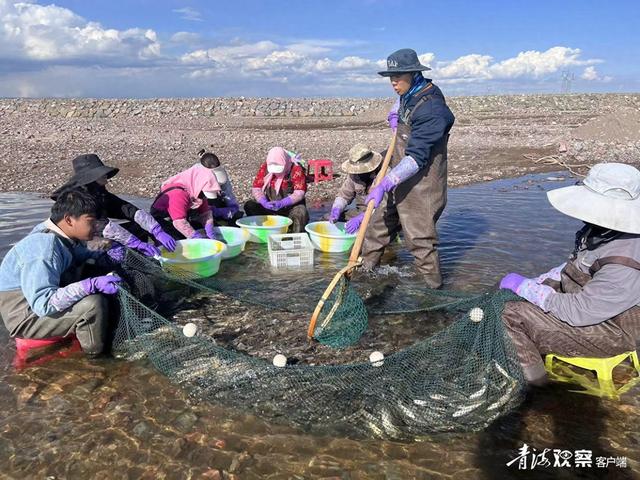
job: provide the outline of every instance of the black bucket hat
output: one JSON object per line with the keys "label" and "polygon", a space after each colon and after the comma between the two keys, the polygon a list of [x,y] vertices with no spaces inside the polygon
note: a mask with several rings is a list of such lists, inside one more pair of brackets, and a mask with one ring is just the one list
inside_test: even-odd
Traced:
{"label": "black bucket hat", "polygon": [[104,164],[96,154],[86,154],[75,157],[72,162],[74,173],[68,183],[72,183],[77,186],[87,185],[106,175],[108,179],[111,178],[119,172],[118,168],[107,166]]}
{"label": "black bucket hat", "polygon": [[378,72],[379,75],[387,77],[399,74],[431,70],[430,68],[421,64],[416,52],[412,49],[401,49],[394,52],[387,57],[387,70]]}
{"label": "black bucket hat", "polygon": [[93,183],[105,175],[110,179],[119,172],[118,168],[105,165],[96,154],[84,154],[76,157],[72,160],[72,164],[74,173],[72,177],[63,185],[52,193],[52,197],[54,200],[61,191],[68,188],[83,186]]}

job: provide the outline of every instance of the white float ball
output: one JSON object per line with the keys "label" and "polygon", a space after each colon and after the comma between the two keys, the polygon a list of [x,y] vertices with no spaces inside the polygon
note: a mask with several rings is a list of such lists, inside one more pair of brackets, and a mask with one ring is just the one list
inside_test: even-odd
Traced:
{"label": "white float ball", "polygon": [[379,351],[375,351],[370,354],[369,359],[371,363],[374,367],[379,367],[383,365],[384,361],[384,354]]}
{"label": "white float ball", "polygon": [[483,320],[484,316],[484,312],[481,308],[477,307],[474,308],[469,311],[469,316],[471,320],[472,321],[476,323],[477,323]]}
{"label": "white float ball", "polygon": [[191,337],[195,336],[197,332],[197,328],[196,324],[192,323],[188,323],[183,326],[183,334],[187,337]]}
{"label": "white float ball", "polygon": [[273,358],[273,365],[277,367],[282,368],[286,366],[287,362],[287,358],[285,355],[281,354],[276,354]]}

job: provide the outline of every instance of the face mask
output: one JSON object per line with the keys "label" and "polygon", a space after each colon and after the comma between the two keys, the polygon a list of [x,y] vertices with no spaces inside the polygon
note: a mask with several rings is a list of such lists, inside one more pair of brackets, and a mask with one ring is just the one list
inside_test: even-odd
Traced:
{"label": "face mask", "polygon": [[268,164],[267,166],[267,170],[269,173],[276,174],[280,174],[284,172],[284,168],[286,168],[282,165],[274,164]]}
{"label": "face mask", "polygon": [[224,167],[220,166],[220,167],[213,168],[212,170],[219,184],[224,184],[228,182],[228,176],[226,171]]}
{"label": "face mask", "polygon": [[574,254],[582,250],[592,250],[619,237],[623,233],[592,224],[587,223],[576,233],[575,242]]}
{"label": "face mask", "polygon": [[209,192],[203,191],[204,196],[209,199],[215,199],[217,196],[217,192]]}

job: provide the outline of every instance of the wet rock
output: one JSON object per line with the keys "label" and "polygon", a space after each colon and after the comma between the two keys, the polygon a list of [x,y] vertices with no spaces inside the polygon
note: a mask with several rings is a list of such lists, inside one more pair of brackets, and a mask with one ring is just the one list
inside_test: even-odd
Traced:
{"label": "wet rock", "polygon": [[344,470],[339,462],[334,459],[336,458],[325,455],[317,455],[311,459],[308,465],[310,474],[321,475],[324,477],[332,475],[336,475],[339,477],[343,474]]}
{"label": "wet rock", "polygon": [[198,420],[198,418],[193,412],[189,411],[182,412],[175,420],[175,423],[178,428],[183,431],[188,431],[192,429],[195,424]]}
{"label": "wet rock", "polygon": [[203,472],[200,476],[201,479],[205,480],[222,480],[223,477],[221,471],[216,469],[208,469],[207,471]]}
{"label": "wet rock", "polygon": [[151,433],[151,427],[147,422],[143,421],[138,423],[133,427],[132,431],[136,436],[141,437],[146,437],[150,435]]}
{"label": "wet rock", "polygon": [[248,452],[243,452],[238,455],[234,456],[230,466],[228,467],[228,471],[231,473],[241,472],[242,470],[252,463],[252,457]]}

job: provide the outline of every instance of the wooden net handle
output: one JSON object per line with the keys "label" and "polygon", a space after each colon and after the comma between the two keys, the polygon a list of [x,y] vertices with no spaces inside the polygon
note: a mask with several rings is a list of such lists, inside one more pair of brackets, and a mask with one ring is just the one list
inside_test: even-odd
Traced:
{"label": "wooden net handle", "polygon": [[[363,221],[360,226],[356,240],[352,248],[348,264],[336,274],[324,292],[314,311],[309,324],[307,335],[308,339],[312,339],[318,317],[324,304],[339,281],[344,276],[349,278],[353,269],[358,265],[359,256],[363,243],[367,226],[374,209],[374,203],[372,199],[368,204],[367,208]],[[384,159],[380,170],[374,181],[374,186],[378,185],[382,180],[386,174],[395,146],[397,134],[394,134]]]}
{"label": "wooden net handle", "polygon": [[[359,228],[358,233],[349,258],[348,265],[355,266],[357,263],[363,244],[369,222],[374,210],[374,201],[370,200],[368,203],[364,218]],[[382,166],[374,181],[373,186],[377,186],[382,180],[386,174],[395,146],[397,134],[394,134],[382,164]]]}

